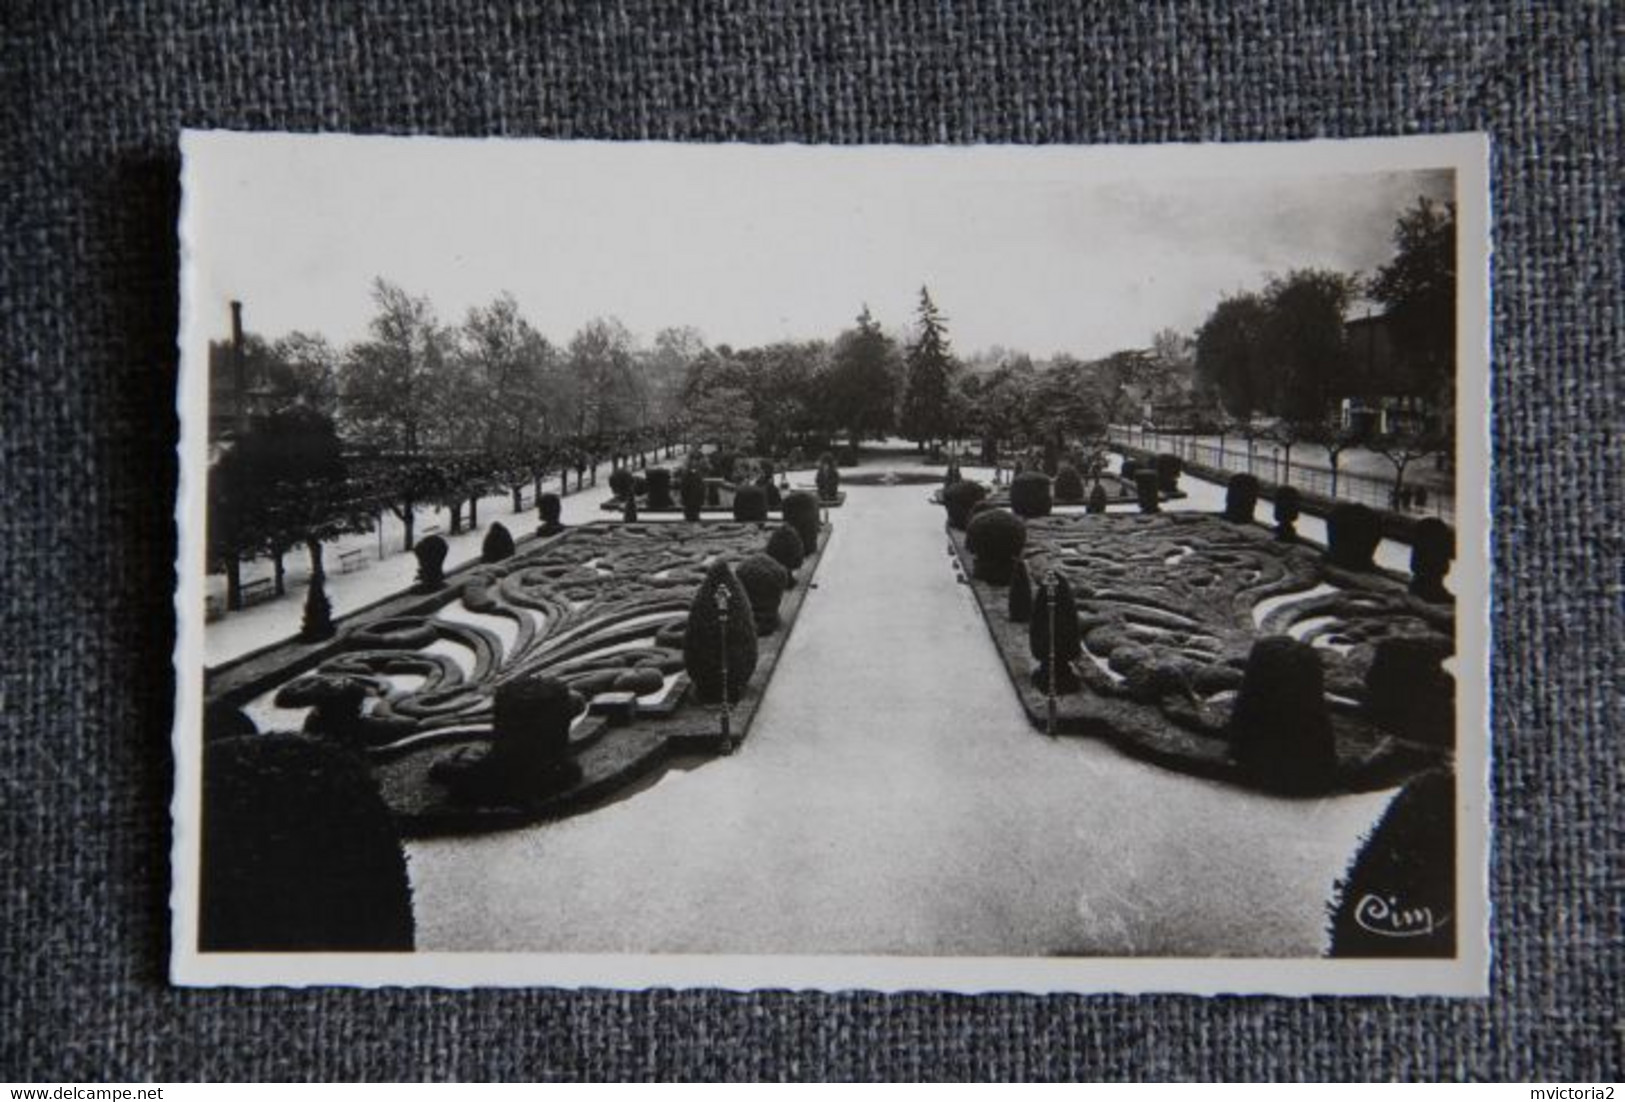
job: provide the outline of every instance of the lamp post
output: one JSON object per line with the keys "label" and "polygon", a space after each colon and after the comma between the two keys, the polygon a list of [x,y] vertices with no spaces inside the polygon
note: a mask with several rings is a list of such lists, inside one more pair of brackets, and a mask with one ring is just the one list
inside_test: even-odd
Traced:
{"label": "lamp post", "polygon": [[719,586],[715,591],[715,602],[719,617],[720,633],[721,691],[720,735],[723,754],[731,754],[735,750],[731,730],[728,655],[728,632],[730,601],[730,595],[726,586]]}
{"label": "lamp post", "polygon": [[1047,642],[1048,646],[1046,687],[1046,734],[1054,739],[1056,732],[1057,706],[1055,693],[1056,671],[1056,646],[1055,623],[1057,596],[1057,573],[1051,565],[1046,570],[1044,580],[1047,596]]}

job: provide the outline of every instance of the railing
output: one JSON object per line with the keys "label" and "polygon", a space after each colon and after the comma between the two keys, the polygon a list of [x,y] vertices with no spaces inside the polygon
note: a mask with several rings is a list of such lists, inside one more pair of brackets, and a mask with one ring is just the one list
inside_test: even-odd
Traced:
{"label": "railing", "polygon": [[1267,482],[1292,485],[1300,490],[1383,509],[1396,509],[1416,515],[1432,515],[1454,523],[1454,492],[1433,487],[1414,486],[1408,503],[1395,502],[1393,479],[1341,469],[1334,478],[1330,468],[1284,460],[1277,448],[1249,448],[1247,442],[1238,438],[1235,444],[1208,444],[1183,435],[1114,427],[1109,432],[1112,442],[1155,452],[1168,452],[1179,456],[1182,460],[1236,473],[1250,473]]}

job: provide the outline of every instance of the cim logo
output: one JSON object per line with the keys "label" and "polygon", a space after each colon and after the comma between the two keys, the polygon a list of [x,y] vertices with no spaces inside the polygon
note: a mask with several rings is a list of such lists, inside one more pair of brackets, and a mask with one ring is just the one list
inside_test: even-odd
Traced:
{"label": "cim logo", "polygon": [[1394,896],[1385,897],[1376,893],[1366,893],[1356,906],[1354,917],[1358,926],[1373,934],[1386,937],[1404,938],[1424,936],[1433,933],[1443,925],[1443,920],[1436,920],[1430,907],[1401,907]]}

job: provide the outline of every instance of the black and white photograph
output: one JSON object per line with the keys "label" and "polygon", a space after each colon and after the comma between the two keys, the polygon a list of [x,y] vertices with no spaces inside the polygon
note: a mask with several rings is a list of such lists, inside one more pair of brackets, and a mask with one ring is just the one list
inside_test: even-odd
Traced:
{"label": "black and white photograph", "polygon": [[995,147],[767,146],[191,132],[182,140],[180,470],[171,977],[180,985],[451,985],[1439,995],[1483,994],[1488,980],[1488,148],[1482,135],[1224,145]]}

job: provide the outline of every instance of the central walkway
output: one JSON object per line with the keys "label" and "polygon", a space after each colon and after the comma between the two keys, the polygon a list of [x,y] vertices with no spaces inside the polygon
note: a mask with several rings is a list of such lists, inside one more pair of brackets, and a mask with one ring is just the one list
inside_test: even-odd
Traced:
{"label": "central walkway", "polygon": [[409,844],[421,949],[583,952],[1042,955],[1054,954],[1303,955],[1320,953],[1331,886],[1388,799],[1387,793],[1316,801],[1270,799],[1141,764],[1100,743],[1075,738],[1052,741],[1028,726],[967,588],[954,580],[939,510],[923,486],[852,486],[810,594],[745,744],[736,755],[675,773],[621,802],[565,821],[494,835]]}

